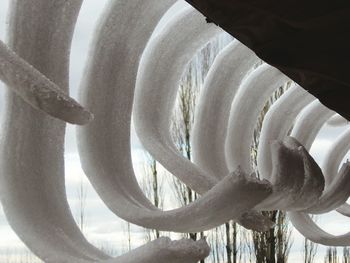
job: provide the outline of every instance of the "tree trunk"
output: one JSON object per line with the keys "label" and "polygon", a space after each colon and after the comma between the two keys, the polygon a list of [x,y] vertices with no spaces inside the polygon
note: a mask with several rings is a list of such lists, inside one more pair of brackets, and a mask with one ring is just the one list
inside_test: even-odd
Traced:
{"label": "tree trunk", "polygon": [[[159,192],[158,187],[159,189],[158,182],[157,166],[156,160],[153,159],[152,163],[152,167],[153,183],[153,189],[154,205],[159,208]],[[155,233],[157,240],[160,236],[160,232],[156,228]]]}
{"label": "tree trunk", "polygon": [[232,221],[233,234],[232,243],[233,260],[232,261],[233,263],[237,263],[238,250],[237,247],[237,225],[236,223]]}
{"label": "tree trunk", "polygon": [[225,226],[226,242],[226,249],[227,259],[227,263],[232,263],[232,257],[231,259],[232,255],[231,242],[231,236],[230,234],[231,230],[231,226],[229,222],[227,222],[226,224],[225,222]]}

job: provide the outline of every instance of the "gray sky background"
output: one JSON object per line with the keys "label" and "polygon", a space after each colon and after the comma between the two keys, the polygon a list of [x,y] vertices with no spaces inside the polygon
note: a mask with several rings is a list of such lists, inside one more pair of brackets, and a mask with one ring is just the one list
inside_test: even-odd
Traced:
{"label": "gray sky background", "polygon": [[[85,233],[88,239],[96,244],[102,244],[106,243],[125,251],[127,242],[126,234],[126,223],[112,214],[98,197],[88,182],[83,173],[80,166],[79,157],[76,150],[74,128],[72,125],[68,125],[66,141],[66,178],[67,194],[73,213],[77,210],[77,190],[82,178],[88,187],[88,191],[86,213],[87,220]],[[88,53],[88,49],[91,37],[92,37],[95,24],[101,11],[107,0],[85,0],[78,21],[74,36],[71,55],[71,77],[70,81],[71,95],[77,99],[77,90]],[[344,128],[325,127],[321,132],[316,143],[312,147],[311,153],[320,164],[328,147],[330,146],[332,141]],[[3,250],[23,247],[23,243],[19,240],[10,228],[0,206],[0,263]],[[340,216],[333,212],[318,219],[318,222],[333,234],[337,234],[346,232],[350,225],[347,219]],[[144,155],[136,138],[133,136],[133,157],[136,173],[141,176],[143,169]],[[0,39],[4,40],[7,21],[7,11],[9,0],[0,0]],[[295,231],[293,235],[294,242],[290,262],[299,262],[301,258],[302,237]],[[133,246],[136,247],[143,243],[144,235],[141,228],[133,226],[132,231]],[[168,17],[174,14],[184,6],[183,2],[172,9],[169,13],[162,21],[160,28],[164,25]],[[0,81],[0,112],[3,112],[3,92],[5,88]],[[318,259],[323,263],[324,247],[320,245]],[[167,201],[171,204],[171,196]]]}

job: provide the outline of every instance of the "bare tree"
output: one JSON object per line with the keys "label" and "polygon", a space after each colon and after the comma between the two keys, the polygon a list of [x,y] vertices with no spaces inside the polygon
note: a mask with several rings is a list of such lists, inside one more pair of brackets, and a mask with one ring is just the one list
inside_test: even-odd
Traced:
{"label": "bare tree", "polygon": [[304,247],[303,254],[304,263],[313,263],[315,259],[315,257],[317,253],[317,249],[318,245],[311,241],[306,238],[304,238],[303,249]]}
{"label": "bare tree", "polygon": [[81,176],[77,192],[78,207],[77,210],[77,219],[78,225],[83,233],[84,229],[86,222],[85,208],[86,208],[87,188],[82,177]]}
{"label": "bare tree", "polygon": [[225,254],[223,244],[225,244],[225,225],[223,225],[218,227],[207,232],[208,236],[208,242],[210,245],[212,251],[211,256],[211,262],[216,263],[227,262],[227,256],[225,259]]}
{"label": "bare tree", "polygon": [[119,251],[117,250],[115,246],[108,242],[104,241],[105,242],[100,242],[94,245],[97,247],[106,254],[111,256],[114,257],[118,256],[119,255]]}
{"label": "bare tree", "polygon": [[[304,263],[313,263],[315,259],[316,253],[317,255],[318,244],[315,243],[311,241],[306,238],[304,238],[303,247],[303,255]],[[312,216],[313,219],[315,219],[315,216]]]}
{"label": "bare tree", "polygon": [[225,237],[226,235],[225,244],[227,260],[228,263],[234,263],[238,262],[239,253],[238,244],[238,226],[234,221],[230,221],[230,222],[225,223]]}
{"label": "bare tree", "polygon": [[[173,139],[179,150],[187,159],[191,160],[192,156],[191,147],[191,132],[194,120],[195,113],[196,100],[204,81],[205,76],[219,51],[233,39],[227,36],[223,36],[208,44],[189,64],[188,69],[184,75],[180,85],[177,102],[177,106],[174,113],[172,135],[173,133]],[[228,262],[236,262],[237,254],[236,242],[237,230],[235,223],[229,222],[225,224],[225,228],[217,228],[210,233],[211,239],[216,238],[213,245],[218,249],[213,249],[214,260],[218,262],[223,258],[225,252]],[[188,187],[181,183],[178,179],[174,178],[173,182],[175,194],[181,205],[186,205],[197,199],[197,194]],[[196,240],[198,236],[203,237],[205,233],[189,233],[190,238]],[[225,236],[218,239],[226,230]],[[226,250],[222,250],[222,248],[225,243]]]}
{"label": "bare tree", "polygon": [[278,210],[276,222],[277,221],[275,232],[276,237],[277,235],[276,244],[276,255],[277,263],[284,263],[288,262],[288,257],[290,250],[292,244],[291,235],[292,230],[289,223],[285,212],[279,211]]}
{"label": "bare tree", "polygon": [[[252,231],[251,235],[254,249],[254,255],[257,263],[285,263],[288,261],[288,257],[291,245],[291,229],[285,213],[281,211],[270,211],[268,212],[263,212],[264,215],[269,217],[271,221],[275,223],[275,227],[265,232],[256,232]],[[259,139],[264,117],[271,106],[289,87],[291,83],[287,83],[275,91],[266,103],[261,112],[255,128],[251,150],[251,160],[252,166],[259,178],[259,172],[257,166],[257,151],[259,144]]]}
{"label": "bare tree", "polygon": [[[191,148],[191,142],[190,142],[192,126],[193,126],[195,105],[198,92],[197,80],[195,72],[196,70],[192,64],[190,64],[188,74],[186,74],[181,83],[178,95],[178,106],[175,111],[173,123],[173,138],[177,145],[179,150],[187,159],[191,160],[192,155]],[[180,182],[179,180],[174,178],[174,186],[177,196],[180,201],[182,205],[186,205],[192,202],[197,199],[197,194],[191,189]],[[190,233],[189,235],[193,240],[197,239],[197,233]]]}
{"label": "bare tree", "polygon": [[227,261],[228,263],[232,263],[232,259],[231,258],[233,253],[231,245],[231,241],[230,228],[230,223],[228,222],[226,223],[225,224],[225,228],[226,240],[226,244],[225,248],[226,246]]}
{"label": "bare tree", "polygon": [[[143,179],[142,187],[146,195],[157,208],[163,208],[163,181],[160,177],[158,173],[158,165],[155,159],[153,158],[147,153],[144,176]],[[161,234],[159,230],[153,230],[145,229],[146,235],[146,240],[149,241],[159,238]]]}
{"label": "bare tree", "polygon": [[131,251],[131,226],[129,222],[127,222],[127,232],[128,236],[127,234],[128,242],[128,251]]}
{"label": "bare tree", "polygon": [[324,260],[325,263],[340,263],[339,258],[337,254],[337,248],[333,247],[328,247],[327,250]]}
{"label": "bare tree", "polygon": [[[194,121],[194,115],[197,95],[202,84],[204,71],[207,71],[207,65],[203,65],[204,62],[199,62],[198,57],[194,62],[190,63],[188,69],[181,82],[177,100],[177,106],[175,110],[173,121],[172,126],[173,124],[173,139],[181,153],[190,161],[192,157],[191,146],[191,132]],[[182,205],[186,205],[197,199],[197,194],[191,189],[174,177],[173,182],[176,195]],[[190,233],[189,237],[194,240],[197,240],[198,233]],[[198,234],[203,238],[204,233]],[[207,54],[202,56],[207,56],[208,51],[203,53]],[[209,63],[205,59],[205,63]]]}
{"label": "bare tree", "polygon": [[21,248],[17,249],[6,249],[6,251],[2,254],[5,256],[4,259],[6,261],[2,261],[0,262],[9,263],[40,263],[44,262],[42,261],[33,254],[29,249],[25,248]]}
{"label": "bare tree", "polygon": [[350,263],[350,251],[349,247],[343,247],[343,256],[342,263]]}

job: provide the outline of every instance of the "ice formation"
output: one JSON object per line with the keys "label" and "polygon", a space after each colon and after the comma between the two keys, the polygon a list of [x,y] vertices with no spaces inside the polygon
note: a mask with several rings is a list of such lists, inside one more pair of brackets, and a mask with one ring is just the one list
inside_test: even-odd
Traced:
{"label": "ice formation", "polygon": [[21,58],[0,40],[0,79],[17,93],[19,96],[33,107],[44,111],[52,116],[73,124],[85,124],[92,120],[92,116],[90,112],[85,109],[61,90],[58,86],[37,70],[31,65]]}
{"label": "ice formation", "polygon": [[[318,132],[325,122],[337,125],[345,123],[300,87],[293,84],[268,111],[262,127],[258,152],[258,169],[261,179],[255,177],[251,165],[250,149],[256,122],[265,103],[275,90],[290,80],[276,69],[262,62],[247,48],[235,40],[220,52],[210,69],[199,99],[192,136],[194,162],[185,159],[175,146],[170,133],[170,122],[181,77],[186,66],[195,54],[222,31],[191,7],[186,7],[169,20],[162,30],[151,37],[154,30],[162,16],[177,1],[173,0],[110,0],[96,29],[80,90],[80,99],[85,109],[67,95],[68,91],[69,52],[74,28],[82,0],[27,0],[11,2],[9,38],[8,46],[0,41],[0,79],[11,88],[8,92],[1,150],[1,166],[0,185],[1,201],[9,223],[17,234],[34,253],[46,262],[136,262],[196,262],[209,254],[209,248],[205,241],[159,239],[119,257],[112,259],[89,243],[74,222],[65,193],[63,160],[65,125],[63,121],[84,125],[77,129],[78,147],[83,169],[99,196],[113,213],[130,222],[149,228],[179,232],[192,232],[208,230],[232,219],[249,229],[266,230],[273,225],[260,211],[281,209],[288,212],[295,227],[310,240],[326,245],[350,245],[350,234],[333,236],[319,228],[308,215],[336,210],[349,217],[350,209],[346,202],[350,192],[350,166],[342,161],[349,148],[350,129],[346,130],[334,143],[321,169],[308,152]],[[132,113],[138,135],[145,148],[171,173],[202,196],[189,205],[168,211],[159,210],[147,199],[137,183],[132,164],[130,142],[130,128]]]}

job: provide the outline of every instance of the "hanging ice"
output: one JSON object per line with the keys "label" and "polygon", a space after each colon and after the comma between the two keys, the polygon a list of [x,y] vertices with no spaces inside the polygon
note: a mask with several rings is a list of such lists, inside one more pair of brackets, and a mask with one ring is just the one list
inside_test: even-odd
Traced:
{"label": "hanging ice", "polygon": [[[196,262],[209,254],[209,248],[205,241],[159,239],[118,258],[111,258],[89,244],[74,222],[65,194],[63,152],[65,125],[62,121],[49,117],[45,112],[67,122],[86,125],[78,128],[78,144],[83,169],[102,200],[112,212],[128,221],[145,227],[178,232],[191,232],[207,230],[233,219],[245,227],[257,230],[266,230],[273,225],[260,211],[280,209],[288,212],[295,227],[310,240],[328,245],[350,245],[350,234],[333,236],[320,229],[307,215],[327,212],[335,209],[346,216],[350,215],[349,205],[345,203],[350,193],[350,169],[348,163],[340,164],[349,147],[349,130],[345,131],[335,142],[321,169],[308,152],[321,126],[326,122],[336,124],[345,122],[323,106],[294,83],[267,113],[262,127],[258,152],[258,170],[263,180],[256,178],[250,163],[250,148],[256,122],[264,104],[275,90],[289,80],[282,73],[259,60],[252,52],[236,40],[222,50],[214,62],[205,81],[196,114],[193,139],[194,163],[187,160],[178,152],[170,135],[170,118],[174,107],[178,85],[185,67],[197,51],[220,33],[221,29],[206,21],[202,15],[190,7],[185,8],[169,20],[166,26],[151,39],[152,33],[163,14],[174,4],[176,0],[110,0],[96,29],[80,90],[81,103],[95,115],[94,121],[90,112],[68,97],[68,74],[70,45],[75,24],[82,0],[24,0],[11,2],[9,41],[8,46],[0,42],[0,77],[9,87],[3,132],[4,136],[1,152],[0,192],[2,205],[11,226],[31,250],[46,262]],[[145,148],[175,176],[202,196],[189,205],[169,211],[163,211],[152,205],[138,186],[132,167],[130,143],[130,128],[132,112],[138,134]],[[195,214],[196,220],[187,220]]]}

